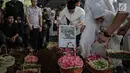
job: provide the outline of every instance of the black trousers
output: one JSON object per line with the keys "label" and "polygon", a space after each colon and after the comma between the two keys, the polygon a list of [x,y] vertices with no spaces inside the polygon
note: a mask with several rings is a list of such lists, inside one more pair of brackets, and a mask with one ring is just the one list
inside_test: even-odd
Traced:
{"label": "black trousers", "polygon": [[24,27],[24,32],[23,39],[24,47],[27,48],[29,46],[30,42],[30,31],[28,26],[26,24]]}
{"label": "black trousers", "polygon": [[[4,44],[8,44],[6,45],[10,44],[14,44],[20,46],[23,42],[23,40],[20,36],[16,38],[16,40],[14,42],[10,39],[6,38],[3,32],[1,30],[0,32],[0,45]],[[11,38],[11,37],[10,36],[10,38]]]}
{"label": "black trousers", "polygon": [[33,49],[38,50],[39,50],[42,44],[42,38],[41,40],[42,36],[40,31],[39,33],[39,28],[35,29],[33,29],[30,33],[30,44]]}
{"label": "black trousers", "polygon": [[80,34],[76,36],[76,47],[78,47],[80,42],[81,34]]}
{"label": "black trousers", "polygon": [[1,30],[0,33],[0,47],[2,44],[6,44],[6,39],[3,32]]}
{"label": "black trousers", "polygon": [[14,42],[11,40],[10,39],[6,39],[6,44],[14,44],[19,46],[22,45],[23,41],[22,37],[17,37],[15,41]]}

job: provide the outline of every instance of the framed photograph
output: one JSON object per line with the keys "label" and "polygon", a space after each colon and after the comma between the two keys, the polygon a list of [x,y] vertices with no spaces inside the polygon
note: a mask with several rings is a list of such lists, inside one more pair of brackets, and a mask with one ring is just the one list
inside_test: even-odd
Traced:
{"label": "framed photograph", "polygon": [[[65,47],[73,48],[72,44],[70,44],[68,45],[69,42],[72,42],[75,48],[76,47],[76,29],[75,26],[72,25],[61,25],[59,26],[59,44],[58,44],[60,48],[65,48]],[[67,45],[68,45],[68,46]]]}

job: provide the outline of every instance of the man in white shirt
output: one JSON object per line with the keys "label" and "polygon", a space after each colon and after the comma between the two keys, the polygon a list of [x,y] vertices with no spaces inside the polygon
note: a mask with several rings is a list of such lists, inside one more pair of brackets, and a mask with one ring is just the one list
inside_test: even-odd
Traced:
{"label": "man in white shirt", "polygon": [[79,46],[79,42],[81,34],[81,33],[83,30],[85,26],[84,21],[85,15],[85,11],[80,7],[76,7],[75,3],[72,1],[68,1],[67,6],[68,7],[66,7],[61,11],[59,16],[60,22],[60,24],[74,25],[77,29],[76,30],[76,36],[77,34],[76,39],[76,45]]}
{"label": "man in white shirt", "polygon": [[32,6],[29,6],[27,9],[26,17],[27,23],[31,32],[30,35],[31,33],[31,46],[35,49],[39,49],[41,45],[40,41],[41,43],[40,39],[41,41],[40,37],[41,39],[40,35],[42,30],[42,13],[39,7],[37,7],[37,0],[31,0]]}

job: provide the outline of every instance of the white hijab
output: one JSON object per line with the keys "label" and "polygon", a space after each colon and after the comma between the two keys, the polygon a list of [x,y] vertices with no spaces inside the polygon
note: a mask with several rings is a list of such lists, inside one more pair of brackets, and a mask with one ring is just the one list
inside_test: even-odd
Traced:
{"label": "white hijab", "polygon": [[105,9],[98,3],[97,3],[91,7],[91,9],[94,19],[101,17],[105,15]]}
{"label": "white hijab", "polygon": [[112,2],[110,1],[112,0],[95,0],[95,2],[99,3],[103,8],[109,11],[115,12],[114,6]]}
{"label": "white hijab", "polygon": [[53,20],[55,19],[55,11],[53,9],[51,12],[51,15],[53,12],[54,16],[50,15],[50,18],[48,19]]}

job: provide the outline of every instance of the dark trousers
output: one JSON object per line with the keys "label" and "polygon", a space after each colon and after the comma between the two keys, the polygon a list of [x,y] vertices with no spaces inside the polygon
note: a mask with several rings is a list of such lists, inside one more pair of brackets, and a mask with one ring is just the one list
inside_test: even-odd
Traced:
{"label": "dark trousers", "polygon": [[29,45],[30,40],[29,42],[30,36],[30,31],[28,26],[26,26],[28,25],[24,26],[24,31],[23,40],[24,46],[26,49]]}
{"label": "dark trousers", "polygon": [[76,36],[76,47],[80,46],[79,45],[80,40],[81,36],[81,34],[80,34]]}
{"label": "dark trousers", "polygon": [[49,35],[49,29],[47,29],[46,34],[46,40],[48,43],[50,38]]}
{"label": "dark trousers", "polygon": [[[13,42],[11,39],[7,38],[6,37],[2,31],[0,31],[0,45],[4,44],[8,44],[6,45],[10,44],[14,44],[20,46],[21,45],[23,41],[21,37],[17,37],[15,41]],[[10,38],[11,38],[11,37],[10,36]]]}
{"label": "dark trousers", "polygon": [[40,33],[38,27],[37,29],[33,29],[30,33],[30,39],[31,43],[30,43],[32,48],[36,50],[39,50],[42,44],[42,42],[41,35],[42,37],[41,32]]}
{"label": "dark trousers", "polygon": [[6,43],[9,44],[14,44],[20,46],[23,42],[23,41],[22,37],[17,37],[15,41],[14,42],[10,39],[7,39],[6,37]]}
{"label": "dark trousers", "polygon": [[0,47],[2,44],[6,44],[6,39],[3,32],[1,30],[0,33]]}

